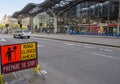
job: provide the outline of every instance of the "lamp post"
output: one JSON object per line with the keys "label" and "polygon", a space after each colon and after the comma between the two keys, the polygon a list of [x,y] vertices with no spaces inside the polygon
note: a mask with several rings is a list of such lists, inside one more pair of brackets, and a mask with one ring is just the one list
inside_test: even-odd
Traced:
{"label": "lamp post", "polygon": [[119,36],[120,24],[120,0],[119,3],[119,9],[118,18],[118,22],[117,33],[117,38]]}
{"label": "lamp post", "polygon": [[22,30],[22,22],[23,16],[21,15],[19,15],[17,19],[18,21],[19,26]]}

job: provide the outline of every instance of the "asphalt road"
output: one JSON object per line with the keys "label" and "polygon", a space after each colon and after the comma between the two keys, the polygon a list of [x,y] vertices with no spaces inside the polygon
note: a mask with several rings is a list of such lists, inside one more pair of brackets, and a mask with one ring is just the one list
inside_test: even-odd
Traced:
{"label": "asphalt road", "polygon": [[[15,39],[9,36],[2,36],[2,38],[4,39],[0,40],[0,43],[4,44],[21,43],[26,42],[37,41],[38,45],[38,59],[42,70],[46,70],[47,72],[47,74],[45,76],[46,80],[41,80],[41,78],[31,79],[30,77],[33,71],[32,70],[32,69],[22,71],[8,74],[5,75],[5,81],[7,81],[11,84],[16,84],[16,82],[11,82],[11,80],[13,81],[16,79],[25,78],[28,80],[24,80],[24,83],[23,82],[23,80],[18,82],[18,84],[26,84],[28,83],[33,84],[120,84],[120,79],[119,81],[120,75],[120,54],[119,56],[120,49],[118,48],[105,47],[101,46],[94,45],[84,44],[69,42],[53,40],[40,38],[35,38],[31,37],[30,39]],[[16,76],[15,74],[17,74],[17,78]],[[9,78],[10,76],[11,78],[11,79]]]}

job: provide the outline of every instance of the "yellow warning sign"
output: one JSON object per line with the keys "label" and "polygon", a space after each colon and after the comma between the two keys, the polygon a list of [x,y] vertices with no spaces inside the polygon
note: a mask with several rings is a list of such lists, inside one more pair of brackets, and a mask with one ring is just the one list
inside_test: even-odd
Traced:
{"label": "yellow warning sign", "polygon": [[36,47],[37,43],[35,42],[30,42],[32,43],[27,43],[21,44],[21,60],[26,60],[35,59],[37,56],[37,48]]}

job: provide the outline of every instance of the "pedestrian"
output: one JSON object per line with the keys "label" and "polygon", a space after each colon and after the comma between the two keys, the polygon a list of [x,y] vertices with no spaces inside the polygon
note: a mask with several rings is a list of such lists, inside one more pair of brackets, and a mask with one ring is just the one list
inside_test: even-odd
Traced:
{"label": "pedestrian", "polygon": [[8,34],[9,32],[9,24],[5,24],[5,32],[3,33]]}
{"label": "pedestrian", "polygon": [[35,31],[37,34],[37,24],[35,27]]}
{"label": "pedestrian", "polygon": [[31,30],[31,26],[29,25],[27,26],[28,30],[32,31]]}
{"label": "pedestrian", "polygon": [[47,30],[48,36],[50,32],[50,31],[48,28]]}

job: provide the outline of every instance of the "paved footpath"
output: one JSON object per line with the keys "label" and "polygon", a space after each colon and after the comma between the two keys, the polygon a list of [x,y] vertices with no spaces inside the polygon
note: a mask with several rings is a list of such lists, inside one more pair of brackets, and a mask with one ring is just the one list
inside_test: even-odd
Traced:
{"label": "paved footpath", "polygon": [[120,38],[114,37],[106,37],[96,36],[92,36],[82,35],[84,36],[80,35],[75,35],[61,34],[32,34],[32,36],[41,38],[52,39],[66,41],[68,41],[80,43],[84,43],[97,45],[108,46],[112,47],[116,47],[120,48]]}

